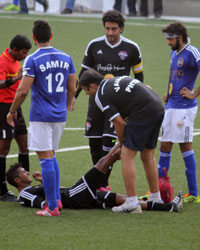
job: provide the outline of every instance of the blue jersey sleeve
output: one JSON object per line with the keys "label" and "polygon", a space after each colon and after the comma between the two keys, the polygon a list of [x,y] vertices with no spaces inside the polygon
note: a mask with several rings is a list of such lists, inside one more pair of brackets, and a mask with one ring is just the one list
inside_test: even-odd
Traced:
{"label": "blue jersey sleeve", "polygon": [[30,57],[26,57],[28,58],[24,61],[23,68],[23,76],[26,76],[35,77],[35,67],[33,61],[34,60]]}

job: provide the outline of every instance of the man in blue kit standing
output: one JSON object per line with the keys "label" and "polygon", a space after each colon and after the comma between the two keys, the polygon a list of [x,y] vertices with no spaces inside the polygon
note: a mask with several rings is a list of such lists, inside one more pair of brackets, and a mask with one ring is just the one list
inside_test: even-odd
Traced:
{"label": "man in blue kit standing", "polygon": [[172,48],[171,57],[170,75],[169,77],[168,92],[165,94],[163,99],[166,104],[165,107],[165,115],[162,126],[162,133],[160,150],[159,165],[158,163],[159,178],[164,176],[163,168],[165,167],[169,172],[172,148],[174,143],[179,143],[180,148],[185,165],[185,171],[189,192],[184,197],[184,202],[189,203],[193,202],[200,203],[200,199],[198,195],[198,190],[196,176],[196,163],[194,153],[192,147],[194,122],[197,112],[197,100],[194,98],[199,95],[195,95],[191,99],[188,93],[192,92],[197,77],[200,70],[200,54],[199,50],[190,44],[189,41],[187,31],[184,25],[179,22],[175,22],[170,24],[162,30],[168,45]]}
{"label": "man in blue kit standing", "polygon": [[19,106],[25,99],[31,87],[31,96],[30,115],[28,148],[37,152],[42,170],[42,176],[45,195],[48,201],[48,207],[36,213],[41,216],[59,216],[59,210],[62,206],[59,188],[60,186],[59,182],[60,177],[59,170],[59,166],[54,153],[58,148],[59,143],[65,124],[67,116],[67,110],[73,110],[73,99],[76,89],[76,78],[74,65],[72,59],[69,55],[50,46],[50,41],[52,37],[51,28],[48,23],[42,20],[38,20],[34,22],[33,33],[33,39],[38,49],[25,60],[24,65],[25,74],[19,87],[7,118],[8,123],[12,126],[14,126],[14,119],[16,115],[16,111]]}

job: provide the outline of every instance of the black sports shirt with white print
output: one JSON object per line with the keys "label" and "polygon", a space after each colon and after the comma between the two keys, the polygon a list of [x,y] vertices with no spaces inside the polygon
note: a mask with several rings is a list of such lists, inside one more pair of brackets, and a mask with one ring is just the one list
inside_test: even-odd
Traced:
{"label": "black sports shirt with white print", "polygon": [[91,41],[88,45],[86,49],[84,58],[82,63],[82,67],[87,69],[92,68],[100,73],[105,76],[105,78],[115,76],[130,75],[130,68],[133,67],[134,75],[143,71],[143,67],[141,57],[141,52],[139,46],[134,42],[122,36],[121,35],[120,40],[117,44],[113,45],[110,44],[107,39],[106,36],[102,36]]}
{"label": "black sports shirt with white print", "polygon": [[130,120],[142,120],[148,117],[152,117],[156,116],[161,113],[163,113],[163,106],[159,96],[150,88],[145,85],[138,80],[125,76],[117,77],[102,81],[98,90],[95,97],[95,101],[99,108],[106,114],[110,121],[111,121],[116,117],[120,115],[124,118],[128,118]]}

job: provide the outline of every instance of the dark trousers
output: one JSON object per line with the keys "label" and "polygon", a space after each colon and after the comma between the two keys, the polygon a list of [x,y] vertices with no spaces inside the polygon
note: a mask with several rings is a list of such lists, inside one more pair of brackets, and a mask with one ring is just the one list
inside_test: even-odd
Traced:
{"label": "dark trousers", "polygon": [[[138,13],[136,11],[136,4],[137,0],[128,0],[127,2],[129,13],[130,14],[134,14]],[[121,13],[121,8],[122,0],[115,0],[115,3],[113,7],[114,9],[120,11]]]}
{"label": "dark trousers", "polygon": [[[27,2],[26,0],[21,0],[19,1],[20,5],[20,11],[25,12],[23,13],[28,13],[28,9]],[[45,1],[46,0],[37,0],[35,1],[43,5]]]}
{"label": "dark trousers", "polygon": [[[162,0],[154,0],[153,7],[153,11],[155,16],[160,16],[162,15],[163,9]],[[141,15],[143,16],[147,16],[149,15],[148,8],[148,0],[141,0],[140,11]]]}

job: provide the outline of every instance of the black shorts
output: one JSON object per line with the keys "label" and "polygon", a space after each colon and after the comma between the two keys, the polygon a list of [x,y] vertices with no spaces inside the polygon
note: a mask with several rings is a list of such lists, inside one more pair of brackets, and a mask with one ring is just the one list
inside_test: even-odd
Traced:
{"label": "black shorts", "polygon": [[7,115],[10,109],[11,105],[11,103],[0,103],[0,139],[12,139],[17,135],[23,135],[27,134],[27,129],[26,124],[20,107],[17,111],[17,120],[15,120],[15,126],[13,129],[7,122]]}
{"label": "black shorts", "polygon": [[99,187],[101,183],[104,179],[104,175],[95,168],[92,168],[72,187],[67,189],[61,189],[61,194],[63,207],[65,208],[80,209],[84,209],[101,208],[112,207],[116,205],[116,195],[115,193],[107,192],[100,192],[96,193],[96,191]]}
{"label": "black shorts", "polygon": [[85,136],[89,138],[101,138],[104,136],[112,137],[113,138],[117,138],[116,132],[114,127],[113,123],[108,120],[105,115],[99,108],[96,104],[94,99],[90,98],[89,97],[88,111],[86,121],[85,132]]}
{"label": "black shorts", "polygon": [[163,120],[164,114],[160,114],[155,118],[151,118],[141,121],[128,121],[125,127],[125,133],[123,143],[123,145],[127,147],[128,148],[138,151],[142,151],[146,148],[148,149],[152,149],[156,148],[157,143],[160,131],[160,128]]}

